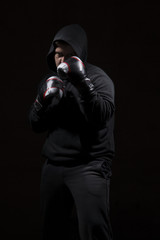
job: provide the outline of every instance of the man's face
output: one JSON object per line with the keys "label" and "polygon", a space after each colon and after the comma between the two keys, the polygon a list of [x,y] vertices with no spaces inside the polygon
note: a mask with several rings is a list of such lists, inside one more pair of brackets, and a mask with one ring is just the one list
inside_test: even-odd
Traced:
{"label": "man's face", "polygon": [[69,44],[58,43],[56,48],[55,49],[55,55],[54,55],[56,67],[67,59],[71,57],[72,56],[76,55],[76,54],[73,49]]}

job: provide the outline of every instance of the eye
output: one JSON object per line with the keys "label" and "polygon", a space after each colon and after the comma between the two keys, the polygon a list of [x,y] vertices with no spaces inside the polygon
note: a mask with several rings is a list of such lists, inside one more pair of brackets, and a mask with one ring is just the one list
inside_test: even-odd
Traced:
{"label": "eye", "polygon": [[55,52],[55,56],[58,58],[65,56],[62,54],[64,53],[59,52]]}

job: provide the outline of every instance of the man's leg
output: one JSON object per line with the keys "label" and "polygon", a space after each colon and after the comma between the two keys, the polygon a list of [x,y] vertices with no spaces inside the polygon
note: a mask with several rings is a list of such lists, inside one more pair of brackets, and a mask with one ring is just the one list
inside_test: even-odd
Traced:
{"label": "man's leg", "polygon": [[41,179],[41,202],[42,224],[42,239],[45,240],[51,240],[55,239],[60,240],[70,240],[71,238],[70,234],[71,208],[73,204],[73,200],[71,195],[67,188],[64,184],[63,179],[63,167],[59,166],[55,166],[46,162],[43,167],[43,169]]}
{"label": "man's leg", "polygon": [[110,180],[104,177],[101,171],[101,167],[98,162],[92,163],[85,166],[81,166],[73,168],[67,171],[66,172],[65,182],[72,193],[75,202],[77,213],[79,230],[80,238],[82,240],[112,240],[112,233],[109,214],[109,190]]}

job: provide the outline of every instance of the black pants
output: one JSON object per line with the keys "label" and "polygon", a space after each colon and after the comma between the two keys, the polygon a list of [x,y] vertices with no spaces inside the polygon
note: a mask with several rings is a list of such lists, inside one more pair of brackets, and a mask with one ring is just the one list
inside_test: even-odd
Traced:
{"label": "black pants", "polygon": [[107,172],[105,173],[102,168],[102,163],[97,161],[90,162],[86,164],[76,165],[68,165],[52,164],[47,160],[43,166],[41,182],[41,199],[42,221],[42,232],[43,230],[42,239],[45,240],[73,240],[77,239],[84,240],[112,240],[112,234],[109,215],[109,190],[110,180]]}

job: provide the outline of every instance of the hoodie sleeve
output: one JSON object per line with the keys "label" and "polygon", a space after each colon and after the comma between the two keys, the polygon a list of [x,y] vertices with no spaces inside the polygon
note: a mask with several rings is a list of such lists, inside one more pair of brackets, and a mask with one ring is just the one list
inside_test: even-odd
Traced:
{"label": "hoodie sleeve", "polygon": [[112,81],[104,71],[97,67],[94,67],[94,71],[92,66],[92,70],[88,72],[88,76],[94,86],[94,92],[88,99],[84,96],[82,96],[81,103],[81,108],[86,118],[89,123],[95,126],[100,127],[104,126],[106,123],[112,116],[115,110],[114,99],[114,85]]}
{"label": "hoodie sleeve", "polygon": [[29,122],[31,127],[34,132],[39,133],[43,132],[47,130],[47,120],[48,120],[46,115],[42,114],[39,114],[35,109],[34,104],[32,104],[32,105],[29,112]]}

